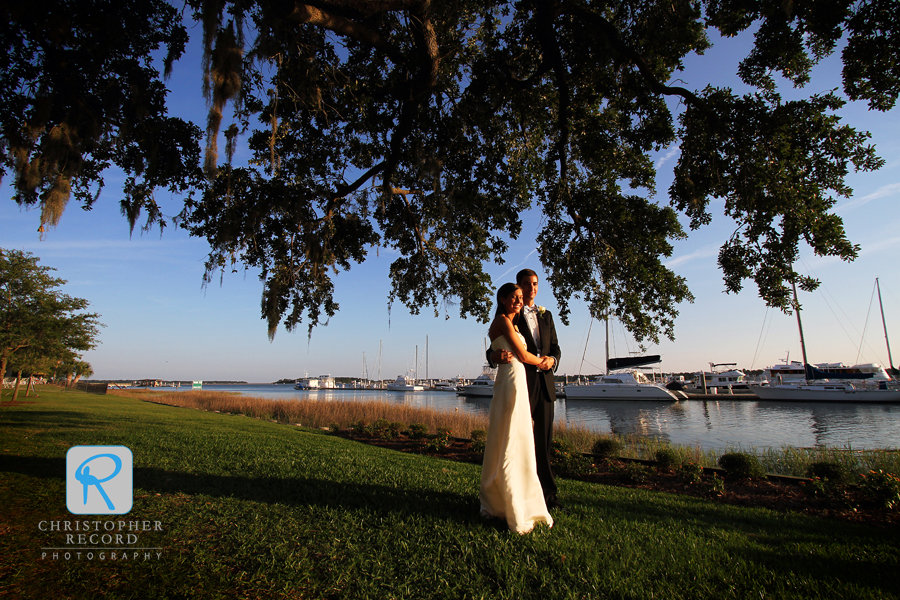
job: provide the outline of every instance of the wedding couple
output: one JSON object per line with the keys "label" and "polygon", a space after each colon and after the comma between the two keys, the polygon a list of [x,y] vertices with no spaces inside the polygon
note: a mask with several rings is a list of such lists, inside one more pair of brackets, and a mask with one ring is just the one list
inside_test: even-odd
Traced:
{"label": "wedding couple", "polygon": [[530,532],[536,523],[543,522],[552,528],[553,520],[548,509],[561,508],[550,463],[554,404],[556,399],[553,372],[557,368],[561,354],[551,314],[534,303],[538,288],[538,277],[534,271],[526,269],[517,273],[517,284],[505,283],[497,292],[497,310],[489,331],[491,346],[486,355],[491,366],[499,364],[489,416],[489,426],[484,454],[480,494],[481,516],[503,518],[511,529],[521,534]]}

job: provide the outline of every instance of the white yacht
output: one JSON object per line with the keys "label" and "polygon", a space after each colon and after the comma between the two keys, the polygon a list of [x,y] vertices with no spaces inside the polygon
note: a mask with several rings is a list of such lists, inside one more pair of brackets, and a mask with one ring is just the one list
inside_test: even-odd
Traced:
{"label": "white yacht", "polygon": [[851,383],[829,382],[808,383],[760,386],[754,388],[754,393],[762,400],[792,401],[829,402],[849,402],[853,403],[866,402],[900,402],[900,389],[888,387],[887,382],[880,382],[877,388],[868,388],[855,385]]}
{"label": "white yacht", "polygon": [[414,391],[425,391],[425,386],[417,384],[415,379],[407,376],[399,375],[395,381],[387,385],[386,389],[390,391],[401,391],[405,392]]}
{"label": "white yacht", "polygon": [[737,369],[724,369],[721,367],[734,367],[737,363],[714,363],[710,363],[710,371],[704,371],[695,373],[694,388],[698,390],[703,389],[703,379],[705,382],[707,389],[723,390],[728,389],[735,390],[740,389],[744,390],[749,389],[749,383],[744,372]]}
{"label": "white yacht", "polygon": [[468,384],[458,385],[457,393],[461,395],[470,396],[485,396],[489,397],[493,396],[493,389],[496,370],[484,364],[482,374]]}
{"label": "white yacht", "polygon": [[641,371],[634,371],[614,373],[596,377],[590,382],[578,384],[568,384],[564,386],[565,394],[567,399],[613,400],[649,400],[676,401],[680,400],[673,392],[658,384],[651,382]]}
{"label": "white yacht", "polygon": [[[848,366],[840,363],[819,363],[811,365],[821,372],[834,375],[845,380],[849,378],[856,380],[852,376],[856,374],[860,375],[859,380],[876,381],[887,381],[891,379],[884,367],[876,363],[870,363]],[[806,383],[807,379],[806,372],[802,362],[796,361],[789,362],[786,358],[784,363],[767,367],[764,371],[765,377],[771,385]]]}

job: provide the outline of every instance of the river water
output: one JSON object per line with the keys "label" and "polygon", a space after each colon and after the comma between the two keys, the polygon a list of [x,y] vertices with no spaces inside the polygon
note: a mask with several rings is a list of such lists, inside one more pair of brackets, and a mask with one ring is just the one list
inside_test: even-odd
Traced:
{"label": "river water", "polygon": [[[826,446],[835,448],[872,449],[895,449],[900,447],[900,404],[796,403],[743,400],[736,396],[710,400],[688,400],[676,403],[618,401],[558,400],[555,407],[555,421],[585,427],[599,433],[629,434],[663,439],[673,444],[695,446],[705,449],[752,449]],[[458,411],[488,415],[490,398],[465,397],[449,392],[399,392],[341,389],[311,392],[294,390],[292,385],[248,384],[244,385],[204,385],[203,389],[209,391],[230,391],[263,398],[286,400],[309,398],[324,402],[337,400],[390,402],[450,412]]]}

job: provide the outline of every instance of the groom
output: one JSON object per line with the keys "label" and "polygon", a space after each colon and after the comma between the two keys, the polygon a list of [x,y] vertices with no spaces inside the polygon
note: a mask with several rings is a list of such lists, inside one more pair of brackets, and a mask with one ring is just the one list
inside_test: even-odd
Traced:
{"label": "groom", "polygon": [[[524,269],[517,274],[516,281],[523,291],[524,306],[519,317],[518,328],[524,337],[526,348],[529,352],[545,359],[541,366],[525,365],[533,423],[537,471],[548,509],[562,508],[557,497],[557,488],[551,468],[551,452],[553,428],[554,406],[556,395],[554,373],[558,366],[561,354],[552,315],[542,307],[536,306],[534,301],[538,290],[538,276],[533,270]],[[506,350],[488,351],[487,358],[491,367],[510,362],[514,355]]]}

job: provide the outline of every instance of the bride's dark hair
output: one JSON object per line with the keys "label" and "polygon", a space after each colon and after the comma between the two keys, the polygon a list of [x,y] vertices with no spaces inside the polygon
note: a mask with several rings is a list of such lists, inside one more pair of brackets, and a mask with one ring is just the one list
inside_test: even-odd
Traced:
{"label": "bride's dark hair", "polygon": [[516,290],[521,289],[520,286],[515,283],[510,282],[502,285],[497,292],[497,307],[495,313],[495,317],[500,315],[502,310],[502,304],[501,300],[507,298]]}

